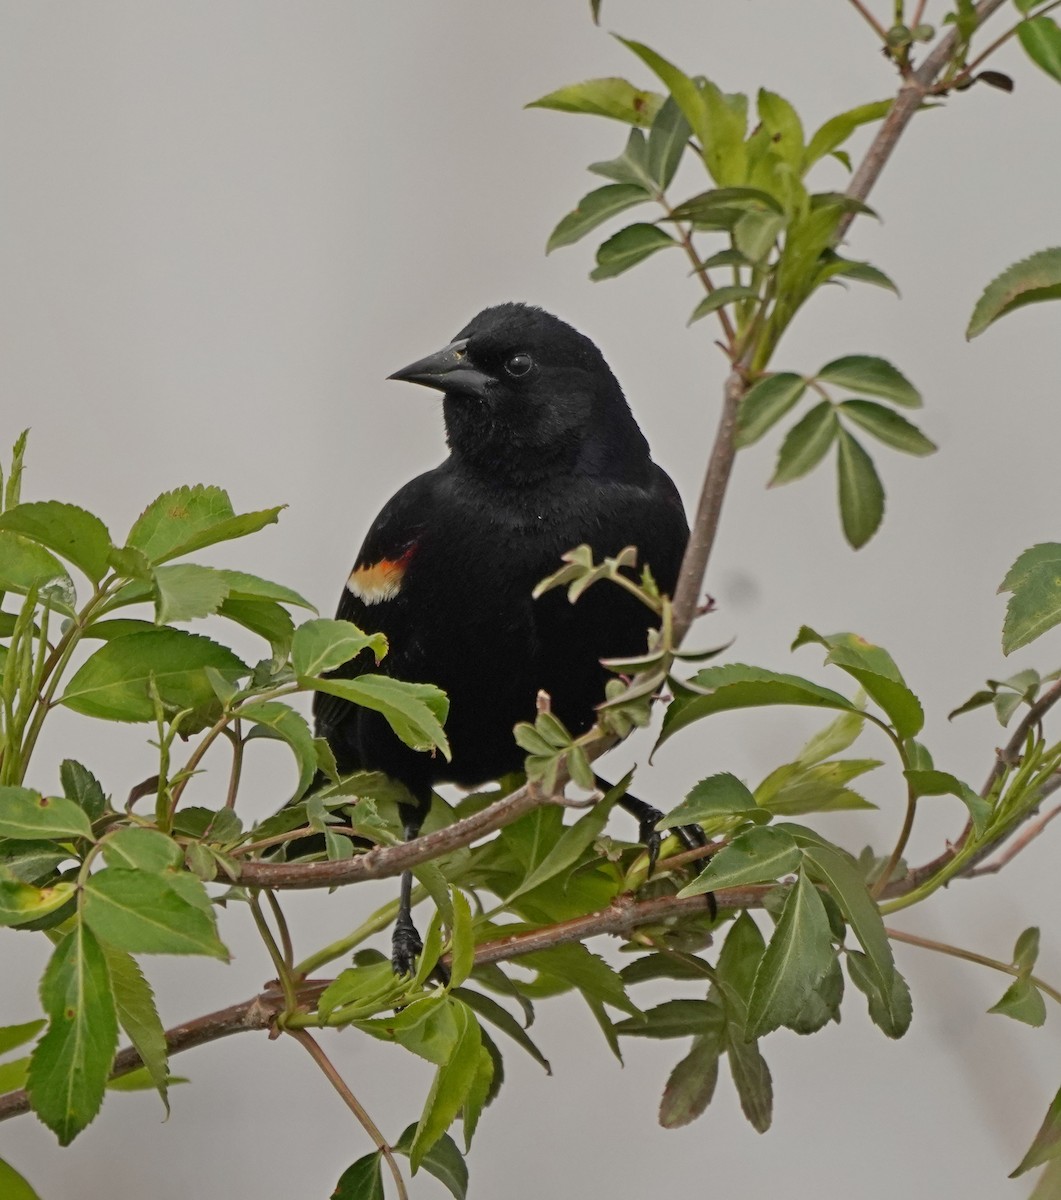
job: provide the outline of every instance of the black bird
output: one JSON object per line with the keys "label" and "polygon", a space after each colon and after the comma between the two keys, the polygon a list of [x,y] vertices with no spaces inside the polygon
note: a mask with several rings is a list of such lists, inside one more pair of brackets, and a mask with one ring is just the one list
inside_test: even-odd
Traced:
{"label": "black bird", "polygon": [[[537,692],[549,693],[554,714],[576,735],[591,727],[609,676],[599,659],[643,654],[654,614],[623,589],[600,582],[572,605],[561,588],[532,599],[534,585],[559,567],[562,553],[589,542],[597,560],[634,544],[664,593],[673,591],[689,531],[681,501],[669,476],[652,461],[647,443],[612,372],[593,341],[540,308],[509,302],[480,312],[445,348],[389,376],[441,390],[449,456],[441,465],[405,484],[384,507],[367,534],[339,602],[337,617],[388,637],[390,650],[379,669],[398,679],[438,684],[449,696],[448,734],[453,760],[414,751],[398,740],[381,715],[322,692],[315,697],[316,730],[329,743],[341,773],[377,769],[406,785],[414,801],[401,809],[406,838],[417,836],[437,782],[473,786],[522,769],[523,754],[512,737],[515,723],[534,718]],[[409,972],[422,945],[410,917],[411,878],[402,878],[401,907],[394,931],[394,963],[398,972]],[[625,805],[640,819],[642,839],[653,839],[658,812],[630,796]],[[349,677],[376,666],[364,654],[335,674]]]}

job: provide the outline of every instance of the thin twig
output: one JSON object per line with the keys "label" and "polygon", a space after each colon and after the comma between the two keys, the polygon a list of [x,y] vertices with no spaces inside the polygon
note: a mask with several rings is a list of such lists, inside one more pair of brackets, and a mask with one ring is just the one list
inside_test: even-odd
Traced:
{"label": "thin twig", "polygon": [[314,1038],[306,1029],[287,1029],[287,1033],[305,1048],[373,1141],[387,1163],[395,1182],[400,1200],[408,1200],[408,1195],[404,1182],[390,1146],[368,1114]]}
{"label": "thin twig", "polygon": [[1061,813],[1061,807],[1053,809],[1025,828],[1024,832],[1007,847],[997,858],[986,864],[973,867],[965,872],[967,878],[997,873],[1039,836],[1050,822]]}
{"label": "thin twig", "polygon": [[[952,83],[957,83],[971,77],[974,71],[1012,37],[1017,33],[1021,25],[1025,24],[1027,20],[1021,20],[994,41],[956,76]],[[1037,17],[1045,14],[1061,5],[1061,0],[1054,0],[1054,2],[1047,5],[1034,14],[1029,14],[1029,17]]]}
{"label": "thin twig", "polygon": [[877,35],[883,42],[887,43],[887,32],[871,12],[861,3],[861,0],[849,0],[852,6],[864,19],[872,28]]}

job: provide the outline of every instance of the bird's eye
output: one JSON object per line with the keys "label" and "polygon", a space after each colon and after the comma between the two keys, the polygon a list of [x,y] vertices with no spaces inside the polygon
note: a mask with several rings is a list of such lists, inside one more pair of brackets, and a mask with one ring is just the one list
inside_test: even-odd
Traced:
{"label": "bird's eye", "polygon": [[510,357],[504,364],[506,372],[511,376],[516,377],[520,377],[525,375],[531,370],[533,363],[531,356],[525,353],[519,353]]}

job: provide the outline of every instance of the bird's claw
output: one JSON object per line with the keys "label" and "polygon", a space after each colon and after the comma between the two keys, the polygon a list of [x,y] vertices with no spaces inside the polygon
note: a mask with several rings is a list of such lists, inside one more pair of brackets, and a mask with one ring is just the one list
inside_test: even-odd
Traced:
{"label": "bird's claw", "polygon": [[399,918],[394,927],[392,938],[392,964],[395,974],[401,977],[413,977],[416,971],[416,961],[423,949],[423,943],[414,925],[408,920],[404,921]]}
{"label": "bird's claw", "polygon": [[[655,827],[664,814],[653,808],[642,813],[639,825],[639,839],[646,849],[648,857],[648,878],[653,875],[664,835]],[[701,849],[709,845],[710,841],[703,829],[698,825],[675,825],[668,831],[676,836],[686,850]],[[713,893],[707,893],[708,909],[712,919],[717,915],[717,906]]]}

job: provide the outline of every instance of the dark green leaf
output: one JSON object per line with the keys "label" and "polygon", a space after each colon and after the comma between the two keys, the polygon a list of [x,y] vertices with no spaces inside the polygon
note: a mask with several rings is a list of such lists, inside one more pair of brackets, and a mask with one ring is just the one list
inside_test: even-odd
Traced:
{"label": "dark green leaf", "polygon": [[756,300],[759,294],[751,287],[735,285],[729,285],[717,288],[697,304],[689,318],[687,324],[691,324],[707,315],[724,307],[745,300]]}
{"label": "dark green leaf", "polygon": [[890,1038],[901,1038],[908,1029],[912,1015],[912,1005],[909,989],[901,974],[894,972],[889,990],[885,993],[882,989],[881,978],[866,956],[859,951],[849,950],[846,955],[849,975],[852,981],[867,997],[869,1014],[873,1022]]}
{"label": "dark green leaf", "polygon": [[74,802],[84,811],[91,822],[103,815],[107,808],[107,800],[101,785],[91,771],[80,763],[71,759],[65,759],[60,766],[60,779],[65,797]]}
{"label": "dark green leaf", "polygon": [[727,1052],[731,1074],[738,1092],[741,1108],[746,1118],[755,1130],[764,1134],[772,1123],[772,1082],[769,1069],[755,1041],[746,1042],[731,1033],[727,1038]]}
{"label": "dark green leaf", "polygon": [[596,256],[597,266],[590,274],[591,279],[597,281],[619,275],[658,251],[668,247],[675,247],[680,244],[656,225],[644,223],[638,223],[626,227],[611,237],[600,246]]}
{"label": "dark green leaf", "polygon": [[75,591],[71,577],[56,557],[39,544],[13,532],[0,531],[0,591],[10,591],[24,595],[36,588],[39,602],[48,602],[51,606],[68,615],[72,615],[75,602]]}
{"label": "dark green leaf", "polygon": [[576,242],[613,216],[649,199],[649,195],[640,184],[616,183],[603,186],[589,193],[580,200],[577,207],[560,221],[550,236],[545,253]]}
{"label": "dark green leaf", "polygon": [[559,111],[604,116],[638,126],[648,126],[662,103],[662,97],[653,92],[638,89],[623,78],[609,77],[589,80],[563,87],[525,105]]}
{"label": "dark green leaf", "polygon": [[758,968],[749,1004],[747,1030],[752,1036],[759,1037],[782,1025],[801,1031],[800,1019],[806,1004],[835,966],[836,956],[831,941],[831,929],[824,903],[814,885],[802,871],[796,883],[790,890],[779,920]]}
{"label": "dark green leaf", "polygon": [[52,500],[19,504],[0,514],[0,529],[19,534],[51,550],[83,571],[93,583],[97,584],[106,572],[111,545],[109,531],[99,518],[77,506]]}
{"label": "dark green leaf", "polygon": [[717,1033],[696,1036],[689,1052],[672,1070],[662,1096],[659,1113],[659,1124],[665,1128],[676,1128],[686,1125],[704,1112],[711,1101],[717,1083],[721,1043]]}
{"label": "dark green leaf", "polygon": [[745,394],[740,405],[735,443],[738,447],[749,446],[758,440],[800,400],[806,389],[806,382],[802,376],[791,372],[783,372],[760,379]]}
{"label": "dark green leaf", "polygon": [[480,1017],[504,1032],[542,1066],[547,1074],[551,1074],[551,1066],[540,1050],[513,1016],[497,1002],[481,993],[462,987],[453,990],[452,995],[466,1004]]}
{"label": "dark green leaf", "polygon": [[106,643],[85,662],[69,682],[60,702],[83,715],[118,721],[155,721],[152,683],[165,706],[175,710],[199,708],[217,703],[205,668],[211,667],[228,679],[234,680],[247,673],[247,668],[229,649],[207,638],[175,629],[161,628],[149,632],[133,633]]}
{"label": "dark green leaf", "polygon": [[639,186],[647,193],[653,193],[655,188],[648,166],[647,141],[641,129],[635,128],[630,131],[623,153],[615,159],[592,163],[588,168],[590,172],[621,184],[633,184]]}
{"label": "dark green leaf", "polygon": [[1061,1155],[1061,1090],[1052,1101],[1042,1124],[1032,1144],[1022,1160],[1009,1177],[1015,1178],[1036,1166],[1041,1165]]}
{"label": "dark green leaf", "polygon": [[222,489],[212,486],[196,485],[181,487],[162,494],[148,506],[135,523],[127,540],[127,547],[139,550],[155,565],[213,544],[247,535],[275,522],[283,506],[239,515],[235,514],[227,493]]}
{"label": "dark green leaf", "polygon": [[905,453],[922,456],[934,453],[937,448],[918,428],[893,410],[874,402],[856,399],[843,402],[839,407],[840,414],[865,429],[880,441]]}
{"label": "dark green leaf", "polygon": [[686,825],[749,812],[755,812],[757,808],[755,798],[743,782],[729,772],[713,775],[697,783],[682,802],[658,821],[656,827],[661,833],[679,825]]}
{"label": "dark green leaf", "polygon": [[1036,986],[1028,978],[1019,978],[1014,980],[998,1002],[990,1008],[989,1012],[1001,1014],[1035,1027],[1041,1026],[1046,1020],[1046,1007],[1042,995]]}
{"label": "dark green leaf", "polygon": [[387,651],[386,638],[381,634],[366,634],[348,620],[314,619],[301,624],[295,632],[291,653],[292,664],[297,675],[308,677],[326,673],[353,659],[364,650],[370,649],[377,664]]}
{"label": "dark green leaf", "polygon": [[38,1194],[23,1177],[8,1163],[0,1158],[0,1194],[7,1200],[40,1200]]}
{"label": "dark green leaf", "polygon": [[838,479],[839,502],[843,529],[846,539],[853,548],[858,549],[865,545],[879,527],[884,513],[884,490],[871,458],[862,446],[845,429],[839,428]]}
{"label": "dark green leaf", "polygon": [[11,786],[0,786],[0,837],[18,840],[62,839],[73,837],[92,838],[91,824],[85,813],[74,801],[63,798],[46,798],[27,788]]}
{"label": "dark green leaf", "polygon": [[[430,1150],[423,1156],[420,1166],[440,1180],[457,1200],[465,1200],[468,1184],[468,1170],[465,1161],[453,1139],[447,1134],[443,1134]],[[397,1153],[410,1154],[417,1126],[414,1124],[407,1127],[393,1148]]]}
{"label": "dark green leaf", "polygon": [[33,1051],[27,1082],[32,1107],[42,1121],[65,1146],[94,1118],[100,1107],[117,1044],[118,1025],[104,953],[90,930],[79,922],[57,945],[41,980],[41,1000],[50,1019],[48,1028]]}
{"label": "dark green leaf", "polygon": [[530,969],[556,976],[570,986],[574,986],[588,996],[622,1010],[635,1017],[640,1016],[640,1009],[629,999],[621,976],[597,956],[578,943],[568,943],[521,956],[520,964]]}
{"label": "dark green leaf", "polygon": [[841,431],[831,402],[823,400],[810,409],[787,433],[780,449],[777,466],[768,486],[774,486],[793,481],[809,473],[821,460],[830,448]]}
{"label": "dark green leaf", "polygon": [[[778,199],[762,189],[744,186],[714,188],[699,194],[675,206],[668,216],[669,220],[690,221],[696,224],[718,220],[718,213],[733,214],[732,223],[748,212],[771,211],[782,215],[783,209]],[[730,221],[728,215],[725,220]]]}
{"label": "dark green leaf", "polygon": [[795,870],[800,860],[800,852],[790,835],[764,825],[741,833],[714,855],[701,875],[679,892],[679,896],[690,896],[742,885],[773,881]]}
{"label": "dark green leaf", "polygon": [[639,1018],[629,1018],[617,1024],[616,1030],[620,1035],[655,1039],[668,1039],[694,1036],[707,1033],[720,1033],[724,1022],[723,1014],[717,1005],[703,1000],[679,999],[667,1001],[646,1011]]}
{"label": "dark green leaf", "polygon": [[301,679],[302,684],[333,695],[381,713],[399,738],[414,749],[428,751],[437,748],[449,760],[450,751],[443,724],[448,714],[448,699],[443,691],[431,684],[410,683],[384,676],[367,674],[353,679]]}
{"label": "dark green leaf", "polygon": [[228,953],[218,938],[212,909],[201,882],[190,875],[174,874],[160,875],[141,870],[110,867],[89,876],[84,888],[84,919],[97,935],[115,947],[134,953],[203,954],[228,961]]}
{"label": "dark green leaf", "polygon": [[377,1151],[366,1155],[356,1161],[343,1172],[330,1196],[330,1200],[386,1200],[382,1181],[381,1152]]}
{"label": "dark green leaf", "polygon": [[41,840],[12,840],[2,839],[0,843],[0,878],[34,884],[46,882],[58,865],[71,858],[71,853],[61,842]]}
{"label": "dark green leaf", "polygon": [[317,769],[317,758],[313,734],[304,716],[287,705],[277,701],[243,704],[238,711],[240,717],[254,723],[256,727],[269,730],[282,739],[290,746],[295,756],[299,772],[298,784],[291,800],[297,800],[303,796],[313,779]]}
{"label": "dark green leaf", "polygon": [[975,307],[966,331],[967,340],[981,333],[998,318],[1026,305],[1061,298],[1061,248],[1053,248],[1037,252],[1007,268],[986,287]]}
{"label": "dark green leaf", "polygon": [[1024,21],[1017,26],[1017,34],[1022,46],[1032,61],[1056,81],[1061,82],[1061,29],[1053,18],[1048,16],[1039,16],[1030,20]]}
{"label": "dark green leaf", "polygon": [[977,793],[972,788],[949,773],[933,769],[911,769],[903,772],[916,796],[933,795],[952,795],[958,797],[966,806],[972,819],[975,831],[978,835],[983,833],[991,814],[991,804]]}
{"label": "dark green leaf", "polygon": [[168,1054],[164,1030],[155,1003],[153,992],[135,959],[127,953],[105,945],[103,949],[109,971],[119,1023],[142,1059],[151,1086],[157,1090],[168,1115]]}
{"label": "dark green leaf", "polygon": [[158,567],[154,574],[156,599],[156,623],[162,625],[209,616],[218,611],[228,596],[230,589],[221,572],[196,564],[186,563]]}
{"label": "dark green leaf", "polygon": [[1003,632],[1003,650],[1006,655],[1029,643],[1061,622],[1061,543],[1041,543],[1026,550],[1020,554],[1002,582],[998,591],[1009,591],[1013,593],[1008,603]]}
{"label": "dark green leaf", "polygon": [[882,271],[867,262],[853,261],[844,258],[834,252],[826,252],[818,269],[816,278],[821,282],[833,279],[850,279],[880,287],[899,295],[899,290],[891,278]]}
{"label": "dark green leaf", "polygon": [[865,355],[853,355],[834,360],[822,367],[816,378],[845,390],[886,399],[905,407],[916,408],[922,405],[921,395],[905,377],[892,365],[882,358]]}
{"label": "dark green leaf", "polygon": [[691,135],[691,128],[673,96],[668,96],[654,117],[647,141],[647,166],[649,173],[662,190],[666,189],[672,181]]}

